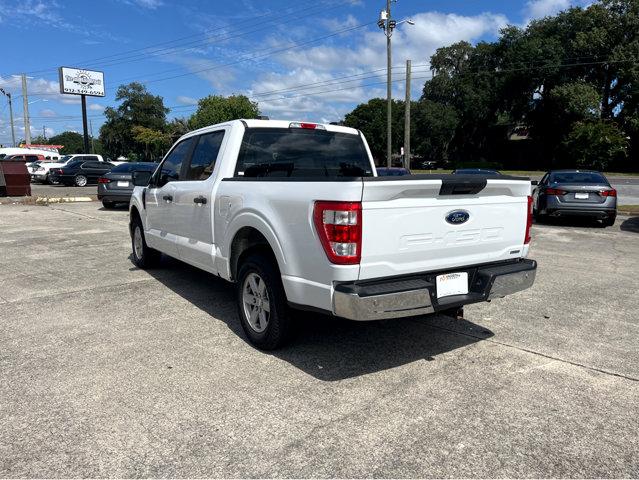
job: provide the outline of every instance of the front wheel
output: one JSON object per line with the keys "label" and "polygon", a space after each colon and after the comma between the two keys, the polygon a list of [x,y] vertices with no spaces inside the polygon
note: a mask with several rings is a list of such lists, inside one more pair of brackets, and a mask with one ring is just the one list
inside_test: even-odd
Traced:
{"label": "front wheel", "polygon": [[83,175],[76,175],[74,181],[76,186],[81,187],[83,187],[87,185],[88,181],[87,177]]}
{"label": "front wheel", "polygon": [[151,248],[146,244],[143,227],[140,218],[136,216],[133,221],[131,232],[133,257],[133,261],[136,266],[143,269],[153,268],[159,264],[161,257],[161,252]]}
{"label": "front wheel", "polygon": [[251,256],[240,265],[237,284],[237,295],[238,311],[243,329],[251,344],[262,350],[273,350],[283,346],[290,337],[291,325],[288,306],[280,274],[275,261],[264,255],[257,254]]}

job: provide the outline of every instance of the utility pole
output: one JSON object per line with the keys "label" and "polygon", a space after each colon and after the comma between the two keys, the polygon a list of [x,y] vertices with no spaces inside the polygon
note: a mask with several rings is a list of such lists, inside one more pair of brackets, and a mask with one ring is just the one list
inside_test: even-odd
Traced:
{"label": "utility pole", "polygon": [[391,18],[391,3],[398,0],[386,0],[386,10],[381,10],[378,22],[378,27],[382,29],[387,39],[387,167],[392,167],[392,68],[391,37],[395,28],[400,24],[405,22],[411,25],[415,25],[412,20],[404,20],[397,22]]}
{"label": "utility pole", "polygon": [[411,59],[406,60],[406,66],[405,109],[404,141],[404,167],[410,170],[410,120],[411,98]]}
{"label": "utility pole", "polygon": [[46,140],[44,141],[48,140],[46,138],[46,126],[43,125],[43,138]]}
{"label": "utility pole", "polygon": [[14,126],[14,122],[12,106],[12,98],[11,93],[6,92],[4,89],[0,88],[0,92],[6,96],[8,100],[9,109],[10,115],[10,119],[12,138],[12,146],[16,148],[15,133]]}
{"label": "utility pole", "polygon": [[391,44],[392,28],[390,28],[391,22],[391,0],[387,0],[387,6],[386,10],[387,14],[387,23],[388,27],[387,41],[387,168],[392,166],[392,89],[392,61]]}
{"label": "utility pole", "polygon": [[23,106],[24,123],[25,131],[25,141],[28,146],[31,142],[30,127],[28,105],[27,80],[26,74],[21,74],[22,82]]}

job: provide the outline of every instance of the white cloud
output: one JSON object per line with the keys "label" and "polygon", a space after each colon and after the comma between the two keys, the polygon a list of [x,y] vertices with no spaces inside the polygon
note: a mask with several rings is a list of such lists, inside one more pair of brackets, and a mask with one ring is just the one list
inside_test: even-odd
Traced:
{"label": "white cloud", "polygon": [[103,105],[95,103],[91,103],[90,105],[89,103],[88,109],[92,111],[103,111],[105,107]]}
{"label": "white cloud", "polygon": [[50,109],[44,109],[39,112],[40,116],[45,117],[52,118],[50,117],[55,117],[57,114],[54,110]]}
{"label": "white cloud", "polygon": [[570,0],[529,0],[526,4],[524,11],[524,16],[528,21],[552,15],[566,9],[570,6]]}
{"label": "white cloud", "polygon": [[181,95],[180,95],[176,97],[176,101],[181,104],[186,105],[196,105],[198,104],[198,100],[192,97]]}
{"label": "white cloud", "polygon": [[[353,36],[348,48],[341,45],[323,45],[286,51],[275,58],[287,69],[281,73],[270,73],[262,75],[252,83],[250,91],[252,98],[258,101],[263,112],[267,114],[272,112],[281,118],[300,118],[336,120],[352,109],[353,105],[367,100],[375,96],[385,96],[386,38],[379,30],[369,30]],[[424,82],[430,76],[429,59],[436,49],[463,40],[474,42],[482,38],[494,36],[509,22],[504,15],[491,13],[469,16],[431,12],[413,14],[414,26],[402,25],[395,32],[393,38],[394,79],[400,80],[393,84],[393,95],[397,98],[403,98],[404,86],[401,81],[404,76],[405,59],[411,59],[414,65],[412,90],[415,98],[419,96]],[[287,38],[279,38],[269,43],[275,48],[290,45]],[[315,84],[300,88],[296,87],[306,84]],[[308,118],[308,114],[320,118]]]}

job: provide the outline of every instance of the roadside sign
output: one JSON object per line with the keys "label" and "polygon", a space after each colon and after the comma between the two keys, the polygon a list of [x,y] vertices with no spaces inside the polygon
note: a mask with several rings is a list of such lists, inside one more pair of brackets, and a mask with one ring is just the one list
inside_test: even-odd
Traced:
{"label": "roadside sign", "polygon": [[60,93],[67,94],[94,96],[105,97],[104,75],[103,72],[76,68],[64,67],[59,67],[59,74]]}

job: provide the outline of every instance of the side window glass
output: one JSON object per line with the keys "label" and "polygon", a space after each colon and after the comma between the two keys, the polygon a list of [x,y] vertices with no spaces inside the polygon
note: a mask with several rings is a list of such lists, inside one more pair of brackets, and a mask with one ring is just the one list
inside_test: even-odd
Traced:
{"label": "side window glass", "polygon": [[171,151],[164,160],[159,171],[159,177],[153,182],[159,187],[161,187],[167,183],[173,181],[178,181],[182,179],[180,178],[182,165],[186,159],[190,152],[194,137],[190,137],[177,144]]}
{"label": "side window glass", "polygon": [[224,131],[218,131],[201,135],[194,150],[189,167],[187,171],[186,180],[207,180],[213,172],[216,161],[224,136]]}

